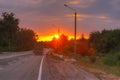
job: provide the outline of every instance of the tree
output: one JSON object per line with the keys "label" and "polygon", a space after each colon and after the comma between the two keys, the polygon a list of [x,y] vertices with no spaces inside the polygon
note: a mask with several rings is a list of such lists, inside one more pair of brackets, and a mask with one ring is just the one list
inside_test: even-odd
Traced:
{"label": "tree", "polygon": [[[16,38],[17,37],[16,43],[19,50],[29,50],[33,49],[34,45],[36,41],[35,37],[35,33],[32,31],[34,30],[26,29],[21,28],[17,34]],[[19,42],[19,43],[18,44],[18,42]]]}
{"label": "tree", "polygon": [[5,51],[7,50],[11,51],[20,50],[29,50],[33,48],[34,47],[34,43],[36,42],[35,34],[33,30],[27,29],[25,29],[19,28],[18,24],[19,26],[19,19],[15,17],[13,16],[15,16],[14,13],[9,13],[5,12],[3,13],[2,14],[0,20],[0,39],[1,37],[0,42],[0,49]]}
{"label": "tree", "polygon": [[14,13],[9,13],[5,12],[3,13],[2,14],[2,18],[0,20],[0,35],[1,39],[0,42],[0,46],[4,47],[2,46],[6,47],[9,46],[9,50],[12,46],[13,48],[13,45],[15,41],[14,42],[16,34],[19,29],[18,23],[19,25],[19,19],[18,19],[14,17]]}
{"label": "tree", "polygon": [[66,47],[68,44],[68,37],[63,34],[61,35],[60,35],[59,39],[56,39],[55,36],[51,42],[52,48],[57,52],[63,53],[64,52]]}
{"label": "tree", "polygon": [[97,52],[104,53],[108,53],[113,50],[118,48],[120,44],[120,39],[119,41],[120,37],[120,30],[118,29],[114,30],[104,30],[100,32],[92,32],[90,35],[90,39],[89,40],[91,44],[94,48],[94,50],[95,48]]}
{"label": "tree", "polygon": [[82,38],[77,41],[77,53],[83,56],[84,56],[88,55],[90,47],[89,44],[88,40],[84,38],[84,35],[82,33]]}

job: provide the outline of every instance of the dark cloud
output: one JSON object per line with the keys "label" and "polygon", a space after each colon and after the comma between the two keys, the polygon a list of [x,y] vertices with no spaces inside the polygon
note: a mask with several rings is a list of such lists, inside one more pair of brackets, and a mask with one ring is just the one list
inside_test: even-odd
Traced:
{"label": "dark cloud", "polygon": [[108,16],[113,19],[117,19],[120,20],[120,15],[119,17],[120,12],[120,8],[119,10],[120,4],[120,0],[96,0],[96,1],[92,3],[93,4],[87,7],[81,8],[80,7],[78,8],[80,13],[82,13],[94,15],[104,15]]}
{"label": "dark cloud", "polygon": [[[19,19],[20,17],[20,26],[24,26],[23,27],[27,26],[34,29],[34,30],[39,31],[38,29],[40,29],[41,32],[45,32],[41,29],[45,29],[44,30],[49,26],[53,24],[59,25],[63,25],[60,27],[63,28],[70,30],[68,31],[72,31],[73,30],[74,22],[74,17],[71,16],[71,17],[66,16],[66,15],[75,13],[73,11],[65,7],[64,6],[65,3],[76,9],[79,14],[83,14],[88,16],[82,16],[77,19],[81,19],[82,20],[78,20],[78,32],[90,32],[94,30],[99,30],[106,28],[106,29],[117,28],[119,27],[120,15],[119,17],[120,11],[120,0],[75,0],[77,2],[72,4],[72,1],[71,3],[69,2],[74,0],[1,0],[0,1],[0,8],[1,12],[5,11],[14,12]],[[109,25],[113,25],[112,27]],[[104,17],[99,17],[102,16]]]}

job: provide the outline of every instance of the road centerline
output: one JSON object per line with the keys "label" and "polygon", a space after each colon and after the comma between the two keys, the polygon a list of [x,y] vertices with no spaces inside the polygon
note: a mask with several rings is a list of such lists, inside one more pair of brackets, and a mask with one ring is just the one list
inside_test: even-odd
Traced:
{"label": "road centerline", "polygon": [[42,78],[42,72],[43,62],[45,55],[44,55],[41,60],[39,71],[38,80],[41,80]]}

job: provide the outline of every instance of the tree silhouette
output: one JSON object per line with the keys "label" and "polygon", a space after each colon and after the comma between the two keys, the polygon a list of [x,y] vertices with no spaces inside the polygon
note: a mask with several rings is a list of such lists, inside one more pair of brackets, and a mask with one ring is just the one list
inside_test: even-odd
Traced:
{"label": "tree silhouette", "polygon": [[10,50],[8,51],[19,50],[25,50],[32,49],[32,47],[33,47],[36,40],[35,39],[35,34],[32,30],[28,29],[23,29],[19,28],[19,19],[15,17],[13,16],[15,16],[14,13],[9,13],[6,12],[2,13],[0,20],[0,50],[5,50],[3,51]]}
{"label": "tree silhouette", "polygon": [[94,48],[94,50],[95,48],[97,52],[105,53],[109,53],[111,51],[115,49],[120,50],[118,49],[120,46],[120,29],[115,29],[117,30],[104,30],[100,32],[96,31],[98,32],[92,32],[90,35],[90,39],[89,40],[91,44]]}
{"label": "tree silhouette", "polygon": [[9,46],[9,50],[12,46],[11,45],[15,42],[15,38],[16,34],[19,29],[18,24],[19,24],[19,20],[18,19],[14,17],[14,13],[9,13],[6,12],[2,13],[2,18],[0,20],[0,34],[1,40],[0,41],[0,45],[5,47]]}

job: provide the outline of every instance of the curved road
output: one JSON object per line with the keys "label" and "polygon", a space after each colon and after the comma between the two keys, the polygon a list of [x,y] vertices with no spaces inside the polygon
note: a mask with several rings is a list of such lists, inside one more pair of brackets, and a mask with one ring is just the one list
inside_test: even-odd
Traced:
{"label": "curved road", "polygon": [[[5,59],[0,59],[0,80],[100,80],[96,78],[96,76],[77,67],[71,63],[63,61],[58,61],[53,59],[48,56],[45,56],[44,60],[43,61],[43,65],[41,69],[43,70],[40,71],[39,67],[40,69],[41,65],[40,67],[41,61],[43,57],[44,56],[37,56],[30,52],[30,54],[20,56],[10,57],[6,58],[5,56]],[[24,51],[23,53],[25,53]],[[1,54],[0,56],[1,58]],[[41,71],[41,75],[40,73]]]}

